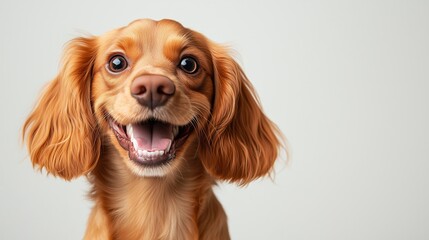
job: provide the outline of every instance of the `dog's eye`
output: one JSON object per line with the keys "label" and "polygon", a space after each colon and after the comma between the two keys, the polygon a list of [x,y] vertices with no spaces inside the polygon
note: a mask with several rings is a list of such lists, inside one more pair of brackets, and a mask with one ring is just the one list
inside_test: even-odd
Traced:
{"label": "dog's eye", "polygon": [[185,57],[180,60],[180,63],[179,67],[185,72],[189,74],[193,74],[193,73],[197,72],[198,68],[198,64],[196,60],[194,58],[190,57]]}
{"label": "dog's eye", "polygon": [[109,70],[114,73],[118,73],[121,72],[127,68],[128,64],[124,56],[120,55],[114,55],[114,56],[110,58],[108,65],[108,70]]}

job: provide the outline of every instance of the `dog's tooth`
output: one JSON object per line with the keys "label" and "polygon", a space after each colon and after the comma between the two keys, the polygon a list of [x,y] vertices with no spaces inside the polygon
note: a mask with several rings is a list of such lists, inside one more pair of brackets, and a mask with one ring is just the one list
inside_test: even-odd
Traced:
{"label": "dog's tooth", "polygon": [[132,137],[133,135],[133,129],[131,124],[127,124],[129,125],[126,125],[126,132],[129,137]]}
{"label": "dog's tooth", "polygon": [[164,151],[162,150],[160,151],[159,152],[160,155],[158,156],[160,156],[164,155]]}
{"label": "dog's tooth", "polygon": [[173,131],[173,136],[176,137],[179,131],[179,127],[178,126],[174,126]]}
{"label": "dog's tooth", "polygon": [[166,149],[165,148],[165,152],[168,152],[170,149],[172,142],[173,141],[169,141],[169,143]]}
{"label": "dog's tooth", "polygon": [[146,157],[144,158],[148,157],[148,153],[147,150],[142,150],[142,157]]}

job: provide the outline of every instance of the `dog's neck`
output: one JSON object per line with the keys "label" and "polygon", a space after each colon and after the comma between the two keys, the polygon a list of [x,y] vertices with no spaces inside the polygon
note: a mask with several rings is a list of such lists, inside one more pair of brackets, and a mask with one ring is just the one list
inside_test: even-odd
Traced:
{"label": "dog's neck", "polygon": [[[90,178],[94,186],[92,196],[96,203],[96,207],[100,208],[104,211],[112,232],[109,234],[120,236],[124,239],[152,239],[161,236],[166,239],[190,239],[201,238],[204,233],[199,232],[199,225],[206,224],[212,225],[209,222],[225,216],[222,208],[215,197],[211,188],[214,182],[204,170],[200,162],[196,157],[186,159],[188,164],[176,174],[163,177],[140,177],[132,174],[116,151],[112,149],[106,149]],[[215,216],[206,217],[203,213],[214,209],[222,214]]]}

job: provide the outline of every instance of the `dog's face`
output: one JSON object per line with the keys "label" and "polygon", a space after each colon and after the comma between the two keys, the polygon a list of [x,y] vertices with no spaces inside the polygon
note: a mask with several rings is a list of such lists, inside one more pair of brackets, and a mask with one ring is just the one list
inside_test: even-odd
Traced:
{"label": "dog's face", "polygon": [[140,20],[132,23],[128,26],[108,33],[97,38],[98,46],[93,72],[92,95],[94,109],[96,114],[98,123],[110,137],[113,144],[119,151],[128,167],[135,173],[142,176],[162,176],[178,166],[179,161],[183,160],[184,149],[195,139],[195,132],[200,132],[204,124],[204,119],[208,119],[210,112],[213,95],[213,66],[208,44],[204,37],[192,31],[185,28],[176,22],[165,20],[158,22],[150,20]]}
{"label": "dog's face", "polygon": [[240,67],[228,53],[227,49],[212,42],[202,35],[171,20],[147,20],[138,20],[123,28],[117,29],[100,36],[73,39],[67,46],[59,74],[48,86],[24,125],[24,134],[33,163],[53,174],[68,179],[89,173],[98,163],[107,157],[102,149],[113,147],[133,173],[143,177],[160,177],[172,174],[189,159],[198,159],[207,173],[218,179],[246,183],[269,172],[276,158],[279,145],[275,126],[262,112],[251,84]]}

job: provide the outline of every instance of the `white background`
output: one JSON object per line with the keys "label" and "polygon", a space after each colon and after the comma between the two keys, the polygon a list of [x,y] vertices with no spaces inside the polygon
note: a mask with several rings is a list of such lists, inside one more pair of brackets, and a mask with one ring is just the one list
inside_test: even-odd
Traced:
{"label": "white background", "polygon": [[255,182],[244,189],[223,183],[215,190],[228,214],[230,230],[233,239],[387,239],[429,239],[429,1],[377,1],[373,0],[345,1],[184,1],[99,1],[77,0],[64,2],[58,1],[1,1],[0,14],[1,145],[0,150],[0,239],[81,239],[92,203],[85,198],[88,187],[84,178],[68,182],[41,174],[33,170],[25,149],[20,144],[19,136],[21,127],[44,85],[55,76],[63,47],[68,40],[86,33],[98,35],[138,18],[172,18],[218,42],[228,43],[239,53],[238,59],[257,89],[267,115],[278,124],[289,140],[293,154],[292,159],[287,165],[283,159],[278,162],[275,180],[266,179]]}

